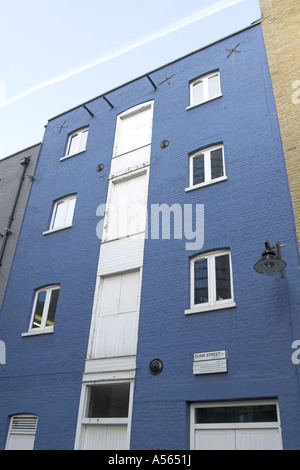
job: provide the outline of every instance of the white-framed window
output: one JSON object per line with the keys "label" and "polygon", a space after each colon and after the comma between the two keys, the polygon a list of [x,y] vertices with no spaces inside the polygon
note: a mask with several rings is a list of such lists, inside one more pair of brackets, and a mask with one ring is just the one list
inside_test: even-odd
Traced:
{"label": "white-framed window", "polygon": [[132,408],[132,398],[133,382],[127,381],[113,381],[109,382],[100,382],[86,385],[85,395],[86,399],[81,422],[82,427],[78,445],[81,450],[110,450],[114,449],[125,450],[129,449],[130,445],[130,427]]}
{"label": "white-framed window", "polygon": [[210,184],[219,182],[227,179],[225,171],[224,148],[222,144],[219,144],[197,151],[189,156],[189,187],[185,190],[195,189]]}
{"label": "white-framed window", "polygon": [[44,232],[44,234],[48,234],[50,232],[56,231],[71,227],[72,225],[73,218],[76,201],[77,196],[73,194],[73,195],[65,197],[56,201],[55,201],[49,229],[48,231]]}
{"label": "white-framed window", "polygon": [[223,95],[221,93],[220,74],[219,70],[198,78],[190,82],[190,107],[196,106],[203,103]]}
{"label": "white-framed window", "polygon": [[33,307],[30,323],[29,329],[27,333],[23,333],[22,336],[26,336],[34,334],[48,333],[52,333],[54,330],[54,323],[58,300],[59,296],[60,286],[58,285],[50,285],[37,290],[35,293],[35,297]]}
{"label": "white-framed window", "polygon": [[59,160],[62,160],[82,152],[86,150],[86,146],[89,129],[88,127],[85,127],[69,135],[69,138],[67,146],[66,155]]}
{"label": "white-framed window", "polygon": [[190,261],[190,300],[191,304],[189,309],[184,311],[186,314],[202,312],[203,311],[227,308],[235,306],[233,287],[231,255],[230,250],[224,250],[220,251],[215,251],[195,256]]}
{"label": "white-framed window", "polygon": [[38,415],[28,414],[19,414],[17,415],[11,416],[9,429],[6,443],[5,450],[33,450],[38,419]]}

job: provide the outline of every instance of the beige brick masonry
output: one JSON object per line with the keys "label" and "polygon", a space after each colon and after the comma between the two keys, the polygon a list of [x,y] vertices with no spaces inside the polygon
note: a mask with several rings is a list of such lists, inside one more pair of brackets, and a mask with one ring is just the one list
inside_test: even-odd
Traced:
{"label": "beige brick masonry", "polygon": [[298,243],[300,247],[300,4],[299,0],[260,0],[260,6],[263,17],[262,27],[275,100],[280,128],[283,147],[294,214]]}

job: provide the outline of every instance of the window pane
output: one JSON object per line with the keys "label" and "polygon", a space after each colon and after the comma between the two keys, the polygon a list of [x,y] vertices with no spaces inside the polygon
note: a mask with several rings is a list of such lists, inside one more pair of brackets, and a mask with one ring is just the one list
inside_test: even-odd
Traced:
{"label": "window pane", "polygon": [[229,254],[225,255],[215,257],[216,280],[216,300],[219,301],[231,298],[231,288],[230,273],[230,269]]}
{"label": "window pane", "polygon": [[255,405],[253,406],[243,406],[221,407],[201,408],[197,408],[195,417],[196,423],[239,423],[262,422],[277,422],[277,414],[276,405]]}
{"label": "window pane", "polygon": [[208,79],[208,86],[209,98],[212,98],[219,95],[220,94],[219,75],[220,74],[216,74]]}
{"label": "window pane", "polygon": [[204,101],[203,92],[203,81],[201,81],[193,85],[193,105],[200,103],[201,103]]}
{"label": "window pane", "polygon": [[208,282],[207,263],[207,259],[203,259],[195,262],[194,265],[194,293],[195,301],[194,299],[195,304],[205,303],[208,302]]}
{"label": "window pane", "polygon": [[193,157],[193,185],[195,185],[201,183],[205,181],[204,162],[204,154],[202,154],[195,157]]}
{"label": "window pane", "polygon": [[45,303],[46,293],[46,291],[42,291],[38,293],[38,294],[36,306],[33,320],[31,328],[37,328],[41,326],[43,311]]}
{"label": "window pane", "polygon": [[49,307],[47,320],[46,322],[46,326],[50,326],[54,325],[54,321],[56,310],[59,293],[59,289],[54,289],[56,290],[52,290],[51,295]]}
{"label": "window pane", "polygon": [[84,151],[86,149],[86,145],[88,133],[88,130],[81,132],[80,144],[79,145],[78,152]]}
{"label": "window pane", "polygon": [[70,225],[72,224],[74,209],[75,208],[76,196],[68,201],[68,205],[66,217],[65,224],[63,225]]}
{"label": "window pane", "polygon": [[211,151],[211,177],[212,179],[221,177],[224,174],[223,169],[223,150],[224,149],[221,148]]}
{"label": "window pane", "polygon": [[72,154],[77,152],[77,150],[79,139],[79,134],[75,134],[75,135],[71,137],[69,147],[67,154],[68,155],[72,155]]}
{"label": "window pane", "polygon": [[64,217],[65,205],[65,201],[62,202],[57,204],[54,218],[53,223],[51,228],[55,228],[60,227],[64,225]]}
{"label": "window pane", "polygon": [[118,384],[111,384],[95,386],[92,386],[90,392],[90,399],[88,413],[88,418],[117,418],[128,417],[129,396],[130,384],[128,383],[120,383]]}

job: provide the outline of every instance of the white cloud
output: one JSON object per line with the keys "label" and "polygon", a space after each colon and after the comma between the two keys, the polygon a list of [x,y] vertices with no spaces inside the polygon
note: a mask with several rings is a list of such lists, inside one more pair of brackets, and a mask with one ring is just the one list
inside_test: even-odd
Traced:
{"label": "white cloud", "polygon": [[245,1],[246,0],[222,0],[214,4],[201,10],[175,23],[150,35],[140,39],[128,45],[99,57],[98,57],[87,63],[79,65],[78,67],[46,81],[42,82],[27,90],[5,101],[5,92],[1,101],[1,84],[0,87],[0,108],[8,105],[28,95],[46,87],[62,81],[84,71],[106,62],[153,41],[161,38],[193,23],[225,9]]}
{"label": "white cloud", "polygon": [[6,89],[5,82],[0,80],[0,106],[3,103],[5,103],[6,97]]}

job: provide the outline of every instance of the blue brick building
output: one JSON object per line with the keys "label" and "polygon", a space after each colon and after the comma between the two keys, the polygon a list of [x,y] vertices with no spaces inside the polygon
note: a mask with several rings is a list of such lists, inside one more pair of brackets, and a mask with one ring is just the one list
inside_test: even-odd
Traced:
{"label": "blue brick building", "polygon": [[[300,342],[298,253],[293,216],[276,113],[260,24],[256,24],[53,118],[47,124],[36,172],[0,317],[0,339],[5,343],[7,360],[1,367],[0,448],[71,449],[144,449],[267,448],[299,449],[297,437],[300,429],[299,371],[297,349]],[[287,268],[273,276],[261,275],[253,269],[268,239],[272,247],[278,241]]]}

